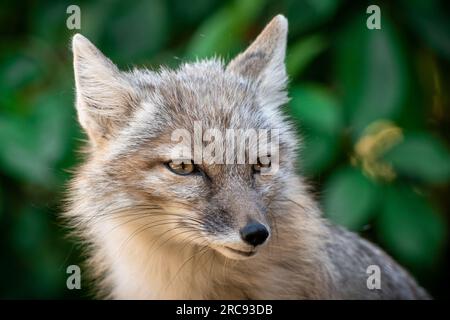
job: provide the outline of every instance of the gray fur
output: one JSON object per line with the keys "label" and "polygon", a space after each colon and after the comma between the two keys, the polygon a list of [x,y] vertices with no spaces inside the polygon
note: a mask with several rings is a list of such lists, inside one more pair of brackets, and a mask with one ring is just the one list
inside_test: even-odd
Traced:
{"label": "gray fur", "polygon": [[[288,21],[282,16],[276,16],[250,47],[226,66],[221,60],[213,59],[182,65],[176,70],[162,69],[158,71],[140,70],[121,72],[86,39],[80,35],[74,36],[73,45],[78,117],[89,138],[89,148],[86,161],[78,170],[72,182],[65,216],[73,227],[76,234],[86,245],[89,258],[88,267],[98,284],[100,295],[108,298],[169,299],[402,299],[428,298],[426,294],[403,269],[379,249],[354,234],[331,225],[324,221],[302,178],[297,176],[295,169],[298,141],[290,124],[279,109],[288,101],[286,90],[287,77],[284,62]],[[272,176],[253,175],[250,165],[200,164],[204,174],[177,176],[164,167],[173,143],[170,138],[172,130],[184,128],[191,132],[195,121],[200,121],[205,128],[276,128],[280,130],[280,170]],[[249,220],[259,221],[270,229],[270,237],[254,256],[247,259],[231,257],[224,253],[224,246],[229,245],[245,250],[250,248],[240,240],[238,230]],[[377,263],[382,269],[382,290],[369,290],[366,286],[366,267]]]}

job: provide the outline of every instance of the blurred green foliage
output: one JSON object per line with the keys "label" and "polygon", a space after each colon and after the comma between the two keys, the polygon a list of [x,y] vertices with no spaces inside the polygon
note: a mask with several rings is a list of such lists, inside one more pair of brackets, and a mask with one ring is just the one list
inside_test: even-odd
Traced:
{"label": "blurred green foliage", "polygon": [[69,170],[80,161],[76,153],[84,138],[78,127],[73,106],[74,88],[69,43],[74,31],[66,29],[66,8],[73,3],[81,7],[81,32],[89,38],[121,67],[129,67],[131,63],[156,68],[160,63],[173,67],[183,60],[222,55],[228,60],[249,43],[272,16],[281,12],[288,17],[290,26],[287,65],[291,79],[289,91],[292,99],[286,110],[298,127],[303,140],[299,171],[312,181],[327,216],[334,221],[362,234],[380,245],[412,272],[437,297],[447,296],[448,237],[450,163],[449,142],[450,13],[449,4],[442,1],[380,1],[382,30],[367,30],[366,25],[368,2],[328,0],[263,0],[227,1],[210,0],[96,1],[15,1],[5,0],[0,6],[0,298],[58,298],[85,297],[85,291],[68,291],[65,285],[67,265],[80,262],[81,255],[78,247],[66,239],[58,218]]}

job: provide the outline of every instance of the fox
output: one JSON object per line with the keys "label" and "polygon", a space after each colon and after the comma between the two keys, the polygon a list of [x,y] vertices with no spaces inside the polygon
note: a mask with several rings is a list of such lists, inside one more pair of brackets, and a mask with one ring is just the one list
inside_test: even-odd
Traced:
{"label": "fox", "polygon": [[[86,267],[94,284],[96,297],[107,299],[415,299],[430,299],[429,295],[408,272],[378,247],[354,233],[327,220],[313,194],[312,189],[298,171],[297,155],[301,150],[301,143],[293,125],[282,109],[288,102],[288,78],[285,62],[288,28],[288,20],[282,15],[276,15],[266,26],[248,48],[227,63],[217,57],[184,63],[175,69],[161,67],[156,70],[141,68],[122,71],[86,38],[80,34],[73,35],[72,45],[77,117],[87,137],[83,163],[77,168],[70,183],[63,216],[76,238],[86,250]],[[173,138],[173,131],[182,128],[191,133],[196,122],[207,128],[232,128],[278,129],[278,150],[251,164],[194,162],[193,158],[174,159],[173,150],[180,145]],[[375,288],[369,285],[369,266],[379,268],[379,285]],[[274,159],[278,160],[278,169],[271,174],[262,175],[262,169],[270,168]]]}

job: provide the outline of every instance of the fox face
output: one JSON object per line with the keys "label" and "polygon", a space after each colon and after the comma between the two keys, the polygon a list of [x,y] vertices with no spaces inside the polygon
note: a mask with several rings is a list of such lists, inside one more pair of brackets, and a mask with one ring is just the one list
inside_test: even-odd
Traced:
{"label": "fox face", "polygon": [[[74,63],[77,99],[76,103],[79,120],[89,139],[89,157],[76,179],[75,186],[88,211],[88,217],[78,218],[80,223],[89,221],[90,233],[99,238],[113,235],[119,226],[129,228],[128,241],[145,233],[163,243],[181,243],[214,250],[231,259],[246,259],[256,255],[276,231],[276,215],[273,210],[284,200],[282,195],[295,175],[296,141],[293,131],[282,115],[280,107],[287,102],[285,58],[287,30],[287,21],[283,16],[276,16],[248,48],[226,65],[217,58],[183,65],[176,70],[162,69],[158,71],[140,70],[122,72],[83,36],[77,34],[73,40]],[[256,152],[264,134],[264,142],[271,142],[265,153]],[[109,230],[95,228],[106,224],[112,225]]]}
{"label": "fox face", "polygon": [[[176,69],[121,71],[82,35],[73,37],[76,104],[79,121],[89,140],[86,159],[71,182],[65,215],[76,234],[86,244],[90,273],[102,297],[125,299],[261,299],[324,298],[328,299],[357,298],[429,298],[426,294],[403,269],[379,249],[356,235],[326,222],[302,178],[296,174],[295,165],[299,143],[290,124],[283,116],[280,108],[287,103],[285,58],[287,31],[287,20],[282,16],[276,16],[249,47],[227,64],[216,58],[185,64]],[[373,265],[383,267],[384,290],[368,290],[366,274],[362,271]]]}

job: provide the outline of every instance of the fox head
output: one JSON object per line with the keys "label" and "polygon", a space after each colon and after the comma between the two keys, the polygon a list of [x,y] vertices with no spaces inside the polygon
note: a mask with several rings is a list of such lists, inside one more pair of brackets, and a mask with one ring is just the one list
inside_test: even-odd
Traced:
{"label": "fox head", "polygon": [[[296,142],[290,125],[286,122],[280,109],[287,102],[285,56],[287,36],[287,20],[280,15],[274,18],[250,46],[226,65],[216,58],[182,65],[176,70],[161,69],[157,71],[143,70],[121,71],[90,42],[78,33],[73,39],[74,66],[76,87],[76,104],[79,121],[89,139],[88,159],[75,180],[76,196],[73,201],[74,210],[87,212],[78,222],[85,222],[91,236],[99,238],[111,236],[120,228],[129,226],[130,239],[141,234],[147,234],[170,243],[183,243],[213,249],[231,259],[245,259],[257,254],[258,250],[270,241],[276,229],[276,209],[289,186],[289,182],[295,174]],[[229,129],[276,129],[278,144],[264,159],[256,157],[256,163],[211,163],[195,161],[193,155],[179,158],[173,156],[182,145],[174,133],[181,129],[192,134],[192,140],[207,148],[204,136],[196,140],[195,125],[222,131]],[[103,226],[108,222],[117,222],[109,231],[97,231],[92,225]],[[271,174],[261,175],[262,169],[271,167],[276,158],[278,169]],[[222,147],[218,146],[214,154],[223,153],[233,140],[223,140]]]}

